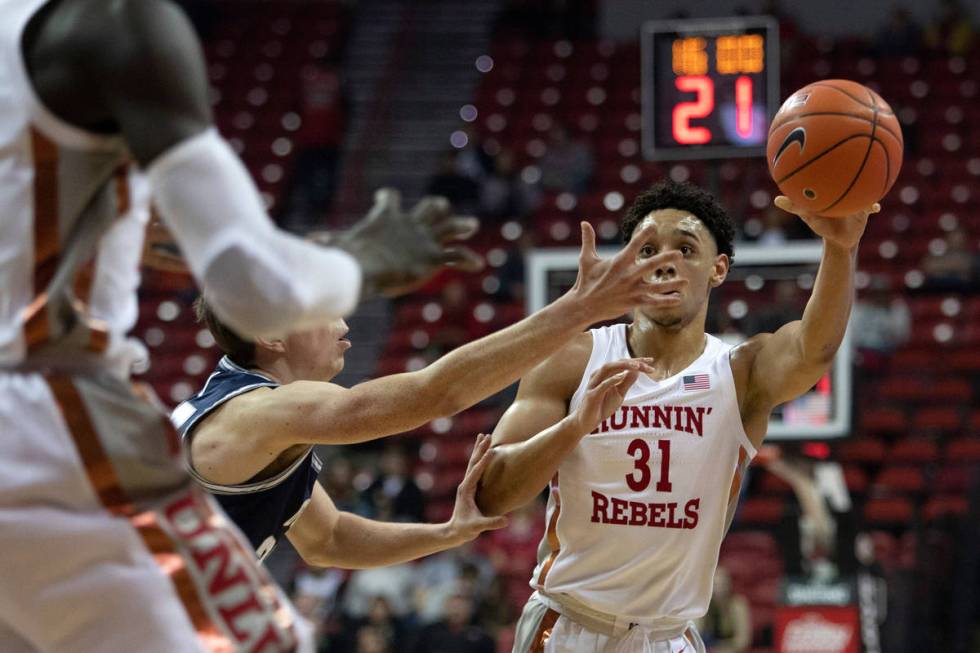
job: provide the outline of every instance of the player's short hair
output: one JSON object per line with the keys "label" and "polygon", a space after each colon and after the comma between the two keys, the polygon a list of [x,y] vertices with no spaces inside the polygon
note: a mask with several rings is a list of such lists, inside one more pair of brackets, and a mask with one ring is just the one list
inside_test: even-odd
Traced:
{"label": "player's short hair", "polygon": [[696,185],[686,182],[678,182],[668,179],[663,179],[647,190],[639,194],[628,209],[621,222],[621,232],[624,242],[629,242],[637,226],[653,211],[670,208],[689,212],[700,220],[714,237],[719,254],[725,254],[733,260],[733,243],[735,235],[735,227],[732,219],[718,201],[709,193]]}
{"label": "player's short hair", "polygon": [[203,296],[199,296],[194,302],[193,307],[197,321],[206,325],[220,350],[233,362],[242,367],[253,367],[256,363],[256,346],[254,342],[241,337],[228,326],[221,322]]}

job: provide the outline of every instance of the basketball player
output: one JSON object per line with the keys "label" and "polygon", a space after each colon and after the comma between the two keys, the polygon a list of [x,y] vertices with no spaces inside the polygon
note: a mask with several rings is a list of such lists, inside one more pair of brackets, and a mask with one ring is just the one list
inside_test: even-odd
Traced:
{"label": "basketball player", "polygon": [[[194,485],[182,467],[178,439],[162,413],[128,384],[131,350],[123,336],[136,320],[139,257],[150,192],[200,284],[213,296],[217,311],[244,334],[273,336],[297,325],[318,326],[349,312],[363,295],[409,288],[447,261],[469,268],[478,263],[472,252],[441,246],[474,226],[449,216],[447,203],[430,199],[408,217],[399,210],[395,194],[383,193],[369,219],[335,241],[339,249],[319,248],[274,229],[244,168],[212,126],[203,60],[192,29],[180,11],[167,0],[0,0],[0,453],[0,651],[96,652],[275,651],[312,650],[307,634],[237,532]],[[126,164],[131,157],[148,175],[152,188]]]}
{"label": "basketball player", "polygon": [[[531,583],[535,590],[518,624],[515,651],[576,652],[704,651],[692,621],[706,614],[721,540],[730,524],[743,473],[764,438],[772,408],[809,390],[828,370],[846,328],[852,300],[857,247],[869,214],[879,210],[878,205],[841,220],[806,214],[781,195],[775,205],[800,216],[825,243],[816,282],[802,319],[733,347],[704,332],[710,291],[724,282],[732,260],[734,228],[731,219],[712,196],[693,185],[664,181],[638,196],[622,222],[623,238],[644,258],[675,250],[683,259],[657,267],[655,279],[685,279],[687,286],[673,294],[671,306],[636,307],[632,322],[592,330],[581,335],[522,379],[516,399],[493,432],[496,453],[482,480],[477,503],[486,514],[503,514],[529,501],[550,483],[546,533]],[[628,356],[652,360],[653,371],[639,375],[620,404],[608,401],[599,411],[585,400],[590,377]]]}
{"label": "basketball player", "polygon": [[483,445],[478,439],[471,462],[473,479],[462,483],[452,521],[444,525],[384,524],[338,511],[316,478],[320,467],[312,445],[364,442],[413,429],[439,417],[452,415],[506,387],[591,324],[616,317],[638,301],[648,307],[672,303],[667,293],[683,288],[684,280],[670,280],[654,285],[645,280],[658,265],[680,262],[680,253],[670,252],[645,260],[638,258],[639,245],[624,249],[618,256],[604,260],[596,254],[593,229],[583,222],[579,277],[573,288],[549,306],[510,327],[456,349],[420,371],[387,376],[347,388],[329,382],[343,369],[345,351],[351,346],[343,319],[321,329],[302,331],[281,339],[244,339],[220,321],[202,299],[195,306],[225,355],[201,391],[177,407],[171,417],[184,438],[193,475],[212,493],[248,537],[262,560],[284,533],[307,563],[320,566],[363,567],[398,563],[455,546],[476,536],[481,530],[503,524],[478,514],[474,501],[475,484],[488,460],[478,455]]}

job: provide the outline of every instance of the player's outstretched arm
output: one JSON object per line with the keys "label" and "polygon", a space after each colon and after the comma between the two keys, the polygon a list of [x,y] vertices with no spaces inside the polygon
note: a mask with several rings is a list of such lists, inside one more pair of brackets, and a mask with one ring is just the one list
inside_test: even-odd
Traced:
{"label": "player's outstretched arm", "polygon": [[362,297],[376,293],[396,294],[416,286],[446,264],[473,271],[483,263],[473,252],[450,242],[473,233],[476,221],[452,217],[444,200],[428,199],[407,215],[399,209],[396,193],[382,192],[369,216],[337,241],[335,248],[321,248],[276,229],[267,215],[261,198],[243,163],[213,128],[203,54],[192,27],[183,12],[170,0],[121,0],[115,1],[53,3],[38,13],[25,38],[25,53],[32,80],[42,101],[62,119],[87,130],[122,134],[130,152],[151,179],[156,207],[172,232],[196,279],[223,320],[244,336],[274,336],[315,326],[350,312]]}
{"label": "player's outstretched arm", "polygon": [[452,415],[505,388],[561,348],[592,323],[615,318],[638,305],[653,305],[670,300],[662,294],[681,287],[687,281],[646,282],[653,270],[681,256],[678,252],[668,252],[645,260],[636,257],[644,239],[638,238],[613,258],[601,259],[596,252],[594,232],[589,224],[583,223],[579,275],[573,288],[555,302],[510,327],[460,347],[420,371],[378,378],[348,389],[324,383],[299,382],[278,388],[274,394],[257,394],[250,403],[249,415],[239,418],[255,436],[272,439],[277,450],[299,443],[336,444],[362,442],[414,429],[438,417]]}
{"label": "player's outstretched arm", "polygon": [[378,522],[337,510],[330,498],[319,484],[315,486],[311,503],[287,532],[287,537],[307,563],[316,566],[332,566],[351,569],[376,567],[409,561],[457,546],[473,539],[483,531],[501,528],[508,522],[502,517],[486,517],[477,509],[474,498],[477,481],[495,454],[490,448],[490,436],[480,435],[477,439],[464,477],[458,489],[455,510],[450,520],[442,524],[414,524]]}
{"label": "player's outstretched arm", "polygon": [[[800,216],[824,242],[824,251],[812,293],[801,320],[788,323],[773,334],[764,334],[754,337],[733,355],[733,361],[738,361],[744,352],[752,353],[745,399],[768,418],[768,412],[777,405],[799,396],[811,388],[828,370],[843,339],[852,307],[858,245],[870,215],[881,210],[877,203],[862,212],[843,218],[826,218],[810,214],[797,207],[786,197],[780,195],[776,200],[777,207]],[[749,433],[757,447],[762,439]]]}
{"label": "player's outstretched arm", "polygon": [[592,375],[582,403],[566,417],[567,398],[571,395],[566,385],[569,378],[580,379],[581,373],[571,378],[559,363],[549,368],[550,360],[538,368],[522,382],[515,402],[504,415],[494,433],[495,456],[481,480],[476,503],[485,514],[504,514],[530,501],[542,491],[554,476],[562,462],[584,436],[593,431],[601,421],[618,409],[639,374],[654,371],[646,359],[626,359],[604,365]]}

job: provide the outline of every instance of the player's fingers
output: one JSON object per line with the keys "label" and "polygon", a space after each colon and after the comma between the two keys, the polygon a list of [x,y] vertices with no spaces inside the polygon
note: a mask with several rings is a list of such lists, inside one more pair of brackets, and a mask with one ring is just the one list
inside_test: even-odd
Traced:
{"label": "player's fingers", "polygon": [[634,258],[631,263],[636,266],[633,272],[633,276],[638,276],[645,277],[656,273],[658,269],[665,268],[678,264],[683,258],[681,254],[678,250],[670,250],[642,260],[637,262]]}
{"label": "player's fingers", "polygon": [[591,225],[585,221],[580,222],[581,232],[581,239],[582,241],[580,255],[580,261],[592,260],[598,257],[596,246],[595,233]]}
{"label": "player's fingers", "polygon": [[485,454],[489,447],[490,442],[490,438],[488,435],[480,433],[476,438],[473,449],[470,455],[464,476],[469,474],[470,470],[474,467],[475,463]]}
{"label": "player's fingers", "polygon": [[471,249],[464,247],[448,247],[443,249],[436,258],[436,262],[443,265],[466,272],[478,272],[484,268],[484,262],[482,257]]}
{"label": "player's fingers", "polygon": [[478,482],[482,477],[485,470],[495,457],[495,451],[491,448],[482,453],[480,457],[467,472],[461,485],[467,487],[468,490],[471,485],[474,489]]}
{"label": "player's fingers", "polygon": [[655,234],[657,229],[657,225],[651,222],[638,231],[634,232],[633,236],[627,245],[622,251],[622,255],[629,260],[634,260],[639,253],[641,249]]}
{"label": "player's fingers", "polygon": [[627,372],[625,376],[619,381],[615,385],[613,389],[620,391],[624,394],[637,380],[639,373],[637,370]]}
{"label": "player's fingers", "polygon": [[625,379],[630,372],[624,370],[614,375],[604,379],[595,387],[590,391],[596,399],[600,400],[606,396],[607,392]]}
{"label": "player's fingers", "polygon": [[451,204],[447,198],[440,196],[427,196],[420,200],[413,208],[411,214],[414,219],[425,224],[434,224],[441,219],[447,217],[451,214]]}
{"label": "player's fingers", "polygon": [[784,211],[804,218],[808,213],[805,209],[798,207],[788,196],[780,195],[775,198],[773,202],[776,207]]}
{"label": "player's fingers", "polygon": [[386,187],[376,190],[374,197],[374,206],[371,212],[378,214],[390,211],[397,213],[401,211],[401,197],[400,192],[393,188]]}
{"label": "player's fingers", "polygon": [[509,518],[505,516],[498,516],[494,517],[484,517],[479,520],[478,524],[481,530],[485,531],[490,530],[498,530],[507,527],[509,524]]}
{"label": "player's fingers", "polygon": [[437,220],[432,227],[433,234],[440,243],[446,243],[457,240],[466,240],[475,234],[479,230],[480,224],[478,218],[467,216],[450,216]]}
{"label": "player's fingers", "polygon": [[590,377],[588,388],[591,389],[596,387],[616,374],[624,371],[635,370],[641,370],[645,371],[652,370],[650,363],[653,361],[646,359],[621,359],[604,365],[594,372]]}

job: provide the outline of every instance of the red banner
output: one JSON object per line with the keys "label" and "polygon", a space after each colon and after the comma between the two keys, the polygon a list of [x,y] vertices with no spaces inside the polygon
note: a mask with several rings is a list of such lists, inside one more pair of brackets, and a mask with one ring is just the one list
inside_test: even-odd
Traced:
{"label": "red banner", "polygon": [[857,607],[813,606],[778,608],[775,621],[775,652],[780,653],[860,653],[860,644],[859,616]]}

